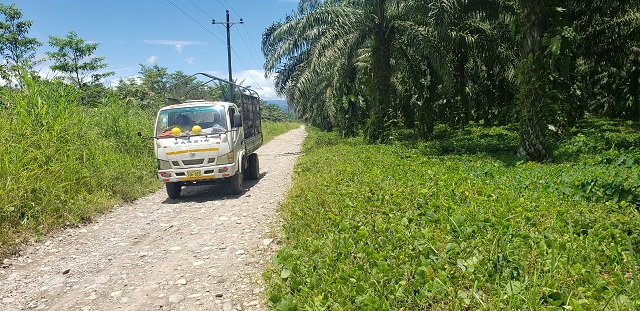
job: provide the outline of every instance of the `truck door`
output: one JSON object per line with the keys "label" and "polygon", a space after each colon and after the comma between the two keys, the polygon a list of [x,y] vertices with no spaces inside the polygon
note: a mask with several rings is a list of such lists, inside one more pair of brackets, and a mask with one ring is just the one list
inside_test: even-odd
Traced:
{"label": "truck door", "polygon": [[241,124],[233,124],[234,115],[236,114],[236,109],[233,107],[229,107],[227,116],[229,119],[228,123],[231,127],[231,131],[229,132],[230,142],[233,146],[233,151],[237,152],[243,149],[242,144],[242,131]]}

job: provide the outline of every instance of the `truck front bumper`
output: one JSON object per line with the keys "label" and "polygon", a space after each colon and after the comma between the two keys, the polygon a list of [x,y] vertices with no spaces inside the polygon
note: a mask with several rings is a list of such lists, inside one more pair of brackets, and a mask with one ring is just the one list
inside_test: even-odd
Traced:
{"label": "truck front bumper", "polygon": [[236,164],[229,164],[227,165],[220,165],[204,167],[194,168],[179,169],[157,170],[157,175],[160,181],[165,182],[190,182],[205,181],[213,179],[226,178],[235,174],[236,170]]}

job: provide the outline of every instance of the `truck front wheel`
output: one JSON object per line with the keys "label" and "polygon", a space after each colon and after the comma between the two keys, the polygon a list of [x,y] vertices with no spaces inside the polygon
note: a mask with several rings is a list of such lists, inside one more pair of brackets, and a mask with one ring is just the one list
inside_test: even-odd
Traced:
{"label": "truck front wheel", "polygon": [[250,180],[255,180],[259,179],[259,163],[258,154],[254,153],[253,153],[249,155],[248,160],[248,176]]}
{"label": "truck front wheel", "polygon": [[181,189],[182,185],[180,183],[176,182],[166,182],[165,184],[168,197],[172,199],[176,199],[180,198],[181,194]]}
{"label": "truck front wheel", "polygon": [[234,175],[229,178],[230,184],[231,189],[232,193],[237,195],[242,193],[243,189],[243,175],[242,173],[239,169]]}

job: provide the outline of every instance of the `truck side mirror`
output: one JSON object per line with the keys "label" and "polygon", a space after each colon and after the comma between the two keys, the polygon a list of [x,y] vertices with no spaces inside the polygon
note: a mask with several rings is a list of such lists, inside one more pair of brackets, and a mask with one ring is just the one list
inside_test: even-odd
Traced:
{"label": "truck side mirror", "polygon": [[232,128],[237,128],[242,127],[242,115],[239,113],[234,113],[233,115],[232,124]]}

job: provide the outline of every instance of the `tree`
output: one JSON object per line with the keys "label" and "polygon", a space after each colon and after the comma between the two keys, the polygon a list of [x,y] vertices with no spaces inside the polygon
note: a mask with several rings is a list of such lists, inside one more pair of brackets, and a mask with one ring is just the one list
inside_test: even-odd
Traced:
{"label": "tree", "polygon": [[451,104],[448,121],[452,126],[463,127],[472,119],[473,110],[469,97],[469,64],[475,61],[485,61],[481,53],[491,49],[495,51],[497,46],[487,47],[494,32],[490,23],[498,18],[498,1],[494,0],[430,0],[429,16],[429,26],[435,29],[439,43],[445,50],[450,63],[452,78],[452,93],[449,100]]}
{"label": "tree", "polygon": [[55,71],[59,71],[67,75],[67,78],[81,89],[87,85],[96,84],[104,78],[114,75],[115,71],[99,73],[96,72],[109,66],[103,62],[105,57],[95,57],[93,55],[99,44],[97,43],[87,43],[73,31],[70,31],[65,38],[54,36],[50,36],[49,44],[58,50],[54,52],[47,52],[47,54],[54,63],[50,68]]}
{"label": "tree", "polygon": [[121,100],[132,101],[141,101],[144,93],[140,85],[138,77],[128,77],[126,78],[120,78],[117,83],[115,87],[115,92]]}
{"label": "tree", "polygon": [[160,65],[155,64],[152,66],[147,66],[143,64],[140,64],[140,69],[139,74],[142,75],[141,83],[141,87],[144,93],[142,100],[149,100],[164,101],[164,94],[165,89],[169,83],[169,77],[168,68],[159,66]]}
{"label": "tree", "polygon": [[632,119],[640,117],[640,5],[638,1],[561,0],[300,0],[298,12],[274,24],[264,32],[262,46],[266,59],[264,71],[275,76],[276,90],[294,104],[301,120],[326,130],[336,129],[348,134],[364,127],[370,142],[383,142],[393,134],[393,129],[401,125],[416,130],[422,138],[430,138],[436,123],[463,126],[470,120],[490,125],[518,122],[520,126],[520,154],[529,160],[544,161],[552,158],[551,129],[560,134],[565,133],[587,113]]}
{"label": "tree", "polygon": [[568,129],[587,112],[614,117],[637,118],[640,114],[640,62],[637,55],[640,48],[640,6],[637,1],[614,0],[610,1],[579,0],[563,1],[520,0],[523,52],[518,70],[519,81],[518,85],[521,104],[520,119],[522,128],[520,150],[527,158],[534,160],[546,160],[552,156],[548,136],[548,124],[560,129]]}
{"label": "tree", "polygon": [[547,138],[547,121],[544,117],[545,108],[549,106],[547,97],[550,91],[544,59],[543,38],[549,27],[549,15],[548,8],[543,0],[518,0],[522,11],[521,19],[523,36],[522,43],[522,55],[518,70],[518,80],[520,107],[520,120],[521,128],[519,154],[527,159],[543,161],[551,158],[551,150]]}
{"label": "tree", "polygon": [[[585,0],[581,1],[573,0],[568,2],[567,17],[572,26],[572,30],[577,34],[574,46],[576,57],[576,69],[579,73],[575,79],[580,91],[582,102],[582,110],[605,116],[639,120],[640,116],[640,56],[640,3],[636,1],[615,0],[605,1]],[[563,48],[566,40],[562,40]]]}
{"label": "tree", "polygon": [[361,106],[367,116],[366,133],[368,140],[374,143],[385,142],[389,137],[391,125],[396,121],[397,111],[394,98],[395,89],[393,84],[394,68],[392,61],[395,47],[401,49],[406,46],[396,44],[398,38],[414,37],[414,43],[431,51],[429,36],[423,27],[410,22],[409,16],[423,3],[419,1],[374,0],[370,1],[326,1],[321,4],[316,1],[305,1],[297,15],[288,17],[285,21],[274,24],[263,36],[263,51],[266,57],[265,69],[266,73],[277,73],[276,83],[286,95],[289,101],[295,104],[303,120],[316,119],[333,119],[356,115]]}
{"label": "tree", "polygon": [[157,65],[149,66],[140,63],[139,76],[131,77],[124,79],[120,79],[116,87],[116,91],[119,97],[124,100],[137,101],[139,106],[143,108],[155,108],[161,106],[164,102],[166,96],[175,98],[176,94],[172,94],[171,89],[169,94],[165,94],[165,90],[168,85],[172,84],[171,77],[173,76],[177,77],[183,74],[179,72],[172,74],[168,74],[168,68]]}
{"label": "tree", "polygon": [[0,3],[0,11],[5,17],[4,21],[0,21],[0,53],[6,62],[2,64],[2,77],[6,80],[10,79],[7,71],[13,68],[18,68],[22,67],[27,68],[31,68],[31,62],[35,56],[36,49],[42,45],[37,39],[27,37],[28,32],[33,22],[29,20],[25,21],[21,20],[24,14],[14,5],[7,5]]}

